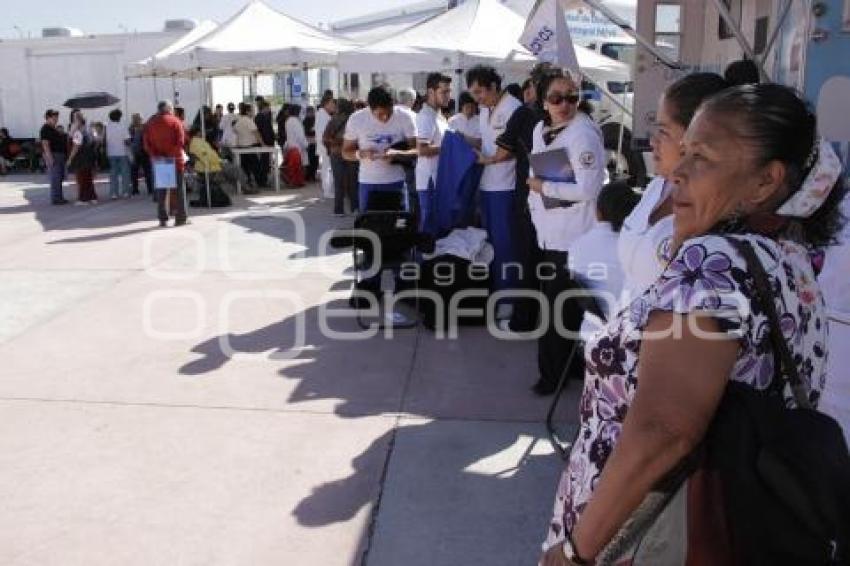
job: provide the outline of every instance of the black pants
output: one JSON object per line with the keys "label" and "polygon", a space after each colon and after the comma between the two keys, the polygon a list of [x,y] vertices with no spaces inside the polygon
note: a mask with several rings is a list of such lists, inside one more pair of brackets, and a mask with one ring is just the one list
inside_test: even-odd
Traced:
{"label": "black pants", "polygon": [[176,191],[176,209],[172,211],[174,214],[176,221],[181,223],[186,221],[187,216],[186,209],[185,188],[183,184],[183,173],[178,170],[177,175],[177,188],[172,190],[156,190],[158,219],[161,221],[167,221],[169,217],[166,205],[169,195],[172,191]]}
{"label": "black pants", "polygon": [[345,211],[345,199],[348,198],[351,212],[355,212],[359,209],[358,196],[358,189],[356,163],[348,162],[340,155],[330,155],[331,166],[334,184],[334,214],[343,214]]}
{"label": "black pants", "polygon": [[145,151],[139,151],[134,156],[130,171],[132,194],[139,194],[139,176],[140,172],[143,174],[148,194],[153,193],[152,167],[150,159],[148,155]]}
{"label": "black pants", "polygon": [[[532,222],[527,202],[527,190],[524,195],[518,195],[514,215],[514,228],[516,259],[522,267],[521,273],[516,282],[517,288],[523,290],[534,291],[540,289],[540,282],[537,277],[537,267],[543,258],[543,253],[538,246],[536,230]],[[514,308],[510,324],[511,329],[515,331],[530,331],[536,328],[539,315],[539,302],[533,299],[521,297],[514,300]]]}
{"label": "black pants", "polygon": [[310,143],[307,147],[308,162],[305,168],[306,181],[315,181],[319,165],[319,157],[316,150],[316,143]]}
{"label": "black pants", "polygon": [[[544,278],[541,282],[541,289],[546,298],[550,314],[550,323],[545,333],[538,341],[538,364],[541,382],[552,385],[557,383],[563,372],[573,348],[578,347],[568,372],[571,378],[582,379],[584,372],[584,362],[580,343],[560,334],[555,321],[560,319],[564,328],[576,335],[580,329],[584,313],[579,301],[570,299],[565,301],[561,310],[556,313],[555,306],[558,296],[563,292],[575,288],[567,266],[567,253],[558,251],[543,251],[541,257],[544,267],[540,270]],[[555,277],[549,277],[553,272]]]}
{"label": "black pants", "polygon": [[[253,180],[259,186],[266,186],[267,182],[269,161],[269,156],[265,154],[260,155],[250,153],[246,153],[239,156],[242,171],[243,170],[248,178]],[[261,157],[266,159],[261,159]]]}

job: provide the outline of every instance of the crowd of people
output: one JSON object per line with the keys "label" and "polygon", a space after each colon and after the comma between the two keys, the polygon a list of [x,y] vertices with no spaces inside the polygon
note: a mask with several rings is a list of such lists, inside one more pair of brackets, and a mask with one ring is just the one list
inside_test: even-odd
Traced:
{"label": "crowd of people", "polygon": [[[184,150],[194,158],[194,167],[253,188],[268,184],[268,155],[243,154],[241,170],[228,161],[228,149],[279,144],[285,154],[281,175],[293,187],[314,179],[333,180],[334,215],[386,210],[388,201],[413,214],[420,232],[439,239],[455,228],[481,227],[491,248],[489,290],[503,293],[494,312],[501,330],[520,333],[539,327],[541,321],[566,320],[565,328],[550,324],[539,339],[536,394],[551,395],[565,374],[583,381],[578,432],[559,484],[541,565],[591,564],[602,555],[612,564],[649,552],[647,563],[735,563],[729,553],[740,549],[735,521],[695,522],[695,531],[679,527],[677,544],[653,544],[653,537],[669,537],[672,503],[648,519],[635,520],[656,485],[702,447],[731,382],[759,392],[774,391],[785,407],[816,408],[836,373],[828,367],[828,318],[814,259],[835,243],[844,222],[842,166],[832,147],[817,136],[817,118],[807,103],[788,87],[760,83],[750,64],[733,64],[726,76],[698,72],[675,81],[660,98],[651,144],[656,176],[641,193],[607,171],[603,136],[571,73],[548,65],[537,65],[524,84],[505,85],[495,68],[479,65],[468,70],[456,105],[450,98],[452,78],[437,72],[427,75],[425,94],[376,86],[362,103],[325,93],[316,110],[286,104],[274,117],[266,100],[236,106],[204,108],[187,133],[167,101],[144,125],[137,114],[128,129],[114,110],[102,134],[88,129],[82,113],[73,111],[67,135],[58,129],[58,113],[49,109],[41,135],[54,205],[64,203],[61,182],[69,165],[76,175],[82,203],[96,201],[91,179],[96,160],[91,140],[105,134],[112,198],[135,193],[140,169],[149,181],[151,160],[174,157],[182,174]],[[724,516],[724,499],[708,496],[693,474],[673,487],[688,494],[678,500],[702,505],[681,515]],[[474,184],[471,210],[446,225],[437,211],[441,190]],[[595,308],[558,300],[566,291],[589,288],[598,298]],[[356,293],[378,295],[380,282],[373,278],[356,282]],[[165,192],[158,198],[160,222],[167,222]],[[176,205],[177,224],[186,223],[185,209]],[[532,300],[523,291],[541,292],[546,301]],[[598,322],[594,332],[582,332],[592,317]],[[690,544],[693,537],[711,539],[712,544]],[[569,360],[575,347],[585,353]]]}

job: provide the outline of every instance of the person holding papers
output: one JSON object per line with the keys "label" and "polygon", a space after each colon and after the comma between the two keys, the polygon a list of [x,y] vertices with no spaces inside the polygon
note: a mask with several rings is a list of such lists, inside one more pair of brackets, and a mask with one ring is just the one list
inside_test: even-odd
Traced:
{"label": "person holding papers", "polygon": [[[416,154],[416,134],[415,125],[409,114],[398,110],[394,105],[392,96],[386,88],[380,86],[372,89],[368,94],[368,107],[353,113],[349,119],[344,133],[343,156],[347,161],[360,161],[359,180],[359,201],[362,211],[373,210],[369,203],[369,195],[376,192],[389,192],[401,194],[403,203],[405,199],[405,173],[402,165],[394,162],[394,157]],[[408,202],[404,209],[411,209]],[[402,145],[409,149],[401,149]]]}
{"label": "person holding papers", "polygon": [[[529,180],[529,209],[543,255],[540,269],[542,289],[550,309],[550,326],[539,340],[538,361],[540,377],[534,389],[538,394],[545,395],[553,392],[563,371],[574,342],[560,335],[554,321],[563,320],[565,329],[578,332],[582,315],[568,302],[564,306],[565,313],[554,313],[557,295],[573,286],[568,266],[567,250],[571,244],[594,225],[596,212],[596,200],[607,177],[602,133],[591,117],[579,110],[579,86],[570,76],[554,69],[543,78],[540,87],[546,117],[534,128],[531,161],[533,173]],[[575,367],[577,375],[581,374],[581,367]]]}

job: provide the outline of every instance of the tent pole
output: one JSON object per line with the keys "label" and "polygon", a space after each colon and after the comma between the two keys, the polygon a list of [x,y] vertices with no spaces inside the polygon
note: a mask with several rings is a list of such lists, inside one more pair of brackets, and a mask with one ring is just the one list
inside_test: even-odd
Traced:
{"label": "tent pole", "polygon": [[671,59],[660,49],[652,42],[642,36],[627,22],[605,5],[605,1],[595,0],[582,0],[582,2],[591,8],[601,13],[621,29],[627,35],[636,41],[636,43],[643,47],[662,63],[666,66],[673,69],[681,69],[681,64]]}
{"label": "tent pole", "polygon": [[719,12],[721,18],[731,30],[747,58],[751,60],[757,67],[763,82],[768,82],[771,80],[763,65],[764,61],[756,57],[752,48],[743,33],[739,24],[735,21],[728,8],[721,0],[711,0]]}
{"label": "tent pole", "polygon": [[787,0],[776,21],[774,29],[766,45],[760,62],[764,64],[771,53],[774,45],[779,35],[790,10],[792,2],[792,0]]}
{"label": "tent pole", "polygon": [[[204,108],[206,86],[205,84],[206,80],[199,67],[200,86],[201,94],[200,98],[201,102],[201,106],[199,110],[200,114],[201,134],[203,140],[206,141],[205,119]],[[205,182],[205,187],[208,205],[208,209],[212,208],[211,203],[211,199],[209,179],[209,170],[207,165],[204,172]]]}

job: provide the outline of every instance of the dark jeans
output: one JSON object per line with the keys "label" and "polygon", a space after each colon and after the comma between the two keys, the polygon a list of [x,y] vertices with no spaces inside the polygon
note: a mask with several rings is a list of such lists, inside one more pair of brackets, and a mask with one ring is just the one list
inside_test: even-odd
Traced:
{"label": "dark jeans", "polygon": [[316,150],[316,143],[310,143],[307,147],[308,162],[305,168],[306,179],[309,181],[315,181],[319,165],[319,157]]}
{"label": "dark jeans", "polygon": [[135,154],[133,161],[130,168],[130,176],[133,195],[139,193],[139,172],[143,174],[148,194],[153,193],[153,185],[151,163],[148,154],[142,151]]}
{"label": "dark jeans", "polygon": [[177,170],[177,188],[166,190],[156,190],[157,210],[159,221],[167,221],[169,217],[166,207],[166,202],[171,191],[176,191],[176,211],[172,211],[177,222],[184,222],[187,218],[185,198],[185,188],[183,184],[183,173]]}
{"label": "dark jeans", "polygon": [[343,214],[345,211],[345,198],[348,197],[351,213],[359,209],[358,196],[357,173],[356,167],[354,163],[345,161],[341,155],[331,155],[330,160],[334,185],[334,214]]}
{"label": "dark jeans", "polygon": [[[268,156],[248,153],[239,156],[241,167],[249,179],[253,179],[258,186],[264,186],[267,184],[268,168]],[[262,158],[261,157],[265,158],[265,162]]]}
{"label": "dark jeans", "polygon": [[52,165],[48,170],[48,174],[50,185],[50,192],[51,202],[55,204],[64,200],[62,186],[65,177],[66,165],[66,154],[62,153],[52,153]]}

